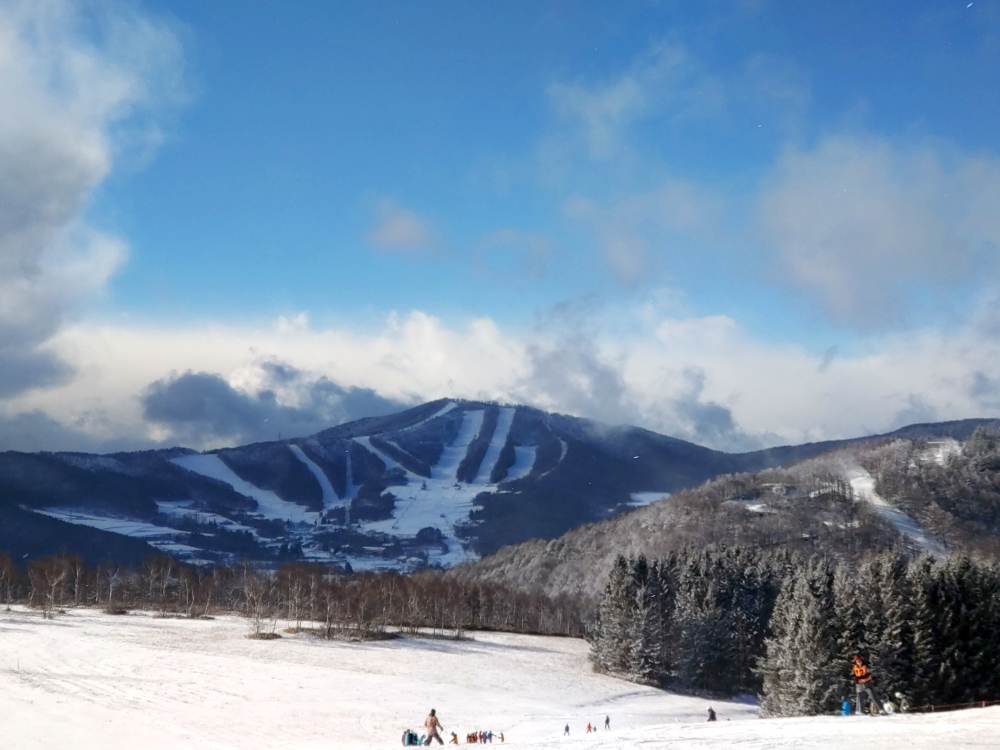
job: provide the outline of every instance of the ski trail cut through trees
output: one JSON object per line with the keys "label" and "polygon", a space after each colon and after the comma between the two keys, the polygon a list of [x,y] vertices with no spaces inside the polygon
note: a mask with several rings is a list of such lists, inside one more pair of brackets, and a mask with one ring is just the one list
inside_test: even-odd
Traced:
{"label": "ski trail cut through trees", "polygon": [[507,442],[516,410],[512,408],[504,408],[500,410],[492,438],[476,476],[473,480],[473,484],[488,484],[493,470],[499,460],[500,454]]}
{"label": "ski trail cut through trees", "polygon": [[457,470],[462,461],[466,456],[472,442],[482,429],[484,418],[484,410],[465,411],[458,434],[452,443],[443,449],[440,459],[431,471],[432,478],[438,480],[447,480],[457,482]]}
{"label": "ski trail cut through trees", "polygon": [[262,489],[241,478],[215,454],[194,454],[170,459],[173,463],[187,470],[228,484],[238,493],[256,501],[258,508],[258,514],[265,518],[273,520],[285,520],[295,522],[315,523],[319,515],[295,503],[284,501],[274,491]]}
{"label": "ski trail cut through trees", "polygon": [[434,414],[414,424],[399,430],[399,432],[408,432],[416,429],[450,412],[457,406],[456,402],[451,401],[444,406]]}
{"label": "ski trail cut through trees", "polygon": [[922,550],[939,558],[947,557],[947,549],[939,542],[931,537],[917,521],[892,505],[875,492],[875,480],[868,471],[858,465],[850,471],[848,478],[857,499],[871,504],[879,516],[890,523],[902,534],[911,540]]}
{"label": "ski trail cut through trees", "polygon": [[539,478],[549,475],[563,462],[568,450],[568,445],[562,438],[558,438],[561,450],[560,455],[554,466],[541,474]]}
{"label": "ski trail cut through trees", "polygon": [[328,478],[321,468],[310,459],[299,446],[290,444],[289,448],[292,452],[309,470],[314,476],[322,489],[322,498],[324,510],[330,509],[336,506],[340,500]]}

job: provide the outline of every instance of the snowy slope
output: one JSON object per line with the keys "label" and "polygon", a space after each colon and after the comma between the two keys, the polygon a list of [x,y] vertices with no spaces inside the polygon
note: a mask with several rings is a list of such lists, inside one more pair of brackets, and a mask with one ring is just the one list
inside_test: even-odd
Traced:
{"label": "snowy slope", "polygon": [[499,412],[495,430],[483,460],[473,481],[479,484],[488,484],[491,473],[499,458],[500,454],[508,439],[516,410],[512,408],[503,408]]}
{"label": "snowy slope", "polygon": [[303,506],[285,501],[272,491],[259,488],[241,478],[234,472],[216,454],[193,454],[172,459],[172,463],[198,474],[227,483],[237,492],[253,499],[257,502],[259,514],[264,518],[297,522],[315,523],[318,517],[317,513],[306,510]]}
{"label": "snowy slope", "polygon": [[289,444],[289,448],[294,455],[307,467],[316,479],[321,488],[323,505],[324,509],[329,509],[341,505],[340,500],[327,476],[323,472],[304,452],[299,446],[293,444]]}
{"label": "snowy slope", "polygon": [[896,508],[875,492],[875,479],[862,467],[854,467],[848,480],[858,500],[871,503],[878,515],[893,525],[898,531],[911,540],[922,550],[939,558],[947,556],[947,549],[939,541],[935,539],[914,519],[902,511]]}
{"label": "snowy slope", "polygon": [[[507,748],[661,750],[671,748],[765,750],[856,750],[860,747],[966,750],[996,746],[1000,731],[1000,707],[958,712],[884,717],[819,717],[773,720],[759,719],[752,703],[712,701],[720,721],[706,724],[706,699],[679,696],[594,674],[588,666],[586,643],[575,639],[483,633],[463,642],[409,638],[365,644],[329,642],[303,635],[288,635],[276,641],[250,641],[245,623],[230,616],[208,621],[167,619],[144,615],[110,616],[96,611],[72,610],[53,621],[43,621],[37,612],[0,612],[0,704],[4,709],[0,747],[17,749],[228,750],[317,750],[397,747],[404,728],[418,728],[431,707],[435,707],[447,732],[504,731]],[[601,725],[609,715],[612,730],[586,735],[587,722]],[[570,737],[562,737],[564,725],[570,725]]]}
{"label": "snowy slope", "polygon": [[[392,518],[382,521],[361,523],[363,530],[411,536],[427,527],[439,528],[449,550],[431,556],[431,561],[446,566],[451,566],[475,557],[474,553],[464,549],[456,534],[456,527],[467,520],[475,498],[480,492],[496,490],[481,483],[462,483],[457,480],[457,470],[483,425],[484,411],[465,411],[457,436],[442,452],[441,458],[431,469],[431,478],[418,476],[407,471],[395,461],[374,447],[368,438],[359,438],[355,441],[377,455],[390,469],[397,468],[405,472],[407,482],[406,486],[394,486],[390,489],[396,500]],[[352,561],[352,565],[357,568],[363,561]]]}

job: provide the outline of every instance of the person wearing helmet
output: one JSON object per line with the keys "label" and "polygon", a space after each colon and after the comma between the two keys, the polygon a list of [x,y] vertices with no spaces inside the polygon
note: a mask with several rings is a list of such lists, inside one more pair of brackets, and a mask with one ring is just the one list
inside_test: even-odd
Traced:
{"label": "person wearing helmet", "polygon": [[856,711],[859,715],[863,709],[863,701],[865,694],[867,697],[868,705],[876,707],[881,711],[881,707],[875,697],[873,689],[872,674],[868,666],[861,655],[855,655],[852,666],[856,687]]}

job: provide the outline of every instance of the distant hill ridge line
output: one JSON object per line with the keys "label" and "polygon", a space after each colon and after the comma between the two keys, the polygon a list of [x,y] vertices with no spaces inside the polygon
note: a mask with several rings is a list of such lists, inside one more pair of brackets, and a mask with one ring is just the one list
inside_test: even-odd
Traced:
{"label": "distant hill ridge line", "polygon": [[[425,565],[450,566],[532,538],[554,539],[575,526],[613,518],[659,496],[697,485],[714,477],[792,464],[843,445],[895,436],[966,437],[977,427],[1000,420],[979,419],[907,426],[892,433],[733,454],[630,425],[614,425],[517,404],[442,398],[392,414],[359,419],[306,436],[199,451],[178,447],[100,455],[68,452],[0,453],[0,544],[28,556],[53,551],[53,546],[84,547],[95,556],[94,535],[107,535],[107,549],[133,560],[141,548],[115,542],[121,533],[130,534],[143,549],[159,549],[192,561],[221,562],[244,556],[270,565],[293,559],[366,567],[393,567],[406,571]],[[16,518],[23,535],[4,534],[4,521]],[[82,524],[90,529],[86,545],[78,533]]]}

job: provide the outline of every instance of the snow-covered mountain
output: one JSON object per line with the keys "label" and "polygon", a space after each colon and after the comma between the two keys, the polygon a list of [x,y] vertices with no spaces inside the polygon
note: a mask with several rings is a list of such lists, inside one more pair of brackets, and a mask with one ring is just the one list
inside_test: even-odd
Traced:
{"label": "snow-covered mountain", "polygon": [[201,453],[182,449],[101,455],[62,453],[0,453],[0,549],[31,556],[67,549],[96,562],[104,558],[134,560],[157,549],[191,561],[227,561],[244,558],[273,563],[296,559],[338,563],[355,569],[388,568],[411,570],[428,565],[451,566],[532,538],[552,539],[580,524],[607,519],[723,473],[754,471],[815,455],[835,444],[815,444],[737,455],[727,454],[633,427],[615,427],[520,406],[441,399],[393,415],[354,421],[310,436]]}

